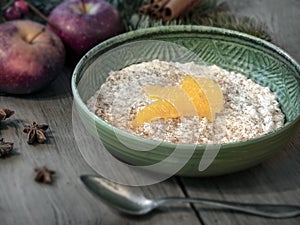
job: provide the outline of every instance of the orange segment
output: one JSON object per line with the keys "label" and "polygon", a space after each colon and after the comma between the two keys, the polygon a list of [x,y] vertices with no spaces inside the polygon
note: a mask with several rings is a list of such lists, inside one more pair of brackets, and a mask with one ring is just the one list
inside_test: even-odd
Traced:
{"label": "orange segment", "polygon": [[215,114],[220,112],[223,109],[224,103],[222,91],[219,85],[213,80],[206,78],[196,78],[190,75],[186,75],[179,86],[146,86],[143,90],[151,100],[158,100],[138,112],[133,122],[134,127],[142,125],[146,122],[150,122],[159,119],[164,119],[193,116],[206,117],[211,122],[213,122],[215,118]]}
{"label": "orange segment", "polygon": [[212,79],[204,78],[194,78],[197,82],[201,89],[204,93],[209,103],[212,113],[212,114],[219,113],[221,112],[224,106],[224,102],[222,90],[220,86],[214,81]]}
{"label": "orange segment", "polygon": [[186,93],[189,97],[197,111],[199,117],[204,117],[208,118],[209,121],[213,121],[213,117],[208,100],[205,94],[201,89],[199,85],[196,80],[192,77],[187,75],[187,77],[186,75],[181,83],[181,87]]}
{"label": "orange segment", "polygon": [[166,100],[162,99],[161,99],[157,101],[144,108],[138,112],[135,118],[132,122],[133,127],[134,126],[140,126],[147,122],[150,122],[154,120],[161,119],[176,118],[180,117],[180,116],[176,109],[171,103]]}
{"label": "orange segment", "polygon": [[149,98],[154,100],[159,99],[164,99],[171,103],[176,109],[180,116],[196,116],[197,112],[192,101],[190,100],[188,96],[184,90],[177,86],[165,86],[167,87],[159,86],[148,86],[144,87],[145,94],[147,94]]}

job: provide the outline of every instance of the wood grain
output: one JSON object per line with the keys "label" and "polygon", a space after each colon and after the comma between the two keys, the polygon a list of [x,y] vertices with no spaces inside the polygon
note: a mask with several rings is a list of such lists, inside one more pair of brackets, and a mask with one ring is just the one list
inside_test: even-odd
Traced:
{"label": "wood grain", "polygon": [[[214,198],[222,200],[257,203],[288,204],[300,204],[300,130],[297,137],[281,152],[266,162],[256,167],[249,170],[230,175],[218,177],[193,180],[195,179],[182,179],[183,184],[189,196],[195,196],[209,198]],[[300,18],[300,1],[293,0],[285,1],[276,0],[246,1],[230,0],[231,9],[235,10],[238,14],[252,17],[267,24],[271,31],[273,43],[280,47],[286,51],[299,62],[300,60],[300,28],[299,24]],[[282,220],[260,218],[249,215],[233,213],[229,211],[225,212],[209,208],[194,205],[203,220],[204,224],[220,224],[224,225],[243,224],[269,224],[276,225],[285,224],[294,225],[299,224],[300,218],[294,218]]]}
{"label": "wood grain", "polygon": [[[4,160],[0,158],[0,225],[18,225],[22,224],[39,225],[76,225],[157,224],[231,224],[279,224],[299,225],[299,218],[284,220],[265,219],[247,215],[218,210],[197,205],[193,206],[186,204],[179,207],[166,207],[161,210],[144,217],[131,217],[119,214],[109,208],[85,189],[79,179],[80,174],[95,173],[86,163],[78,150],[72,130],[72,97],[70,87],[70,77],[73,69],[66,68],[56,81],[45,90],[37,95],[23,97],[13,96],[0,96],[0,106],[15,110],[16,114],[10,119],[1,124],[0,136],[15,143],[14,155]],[[280,153],[268,161],[252,169],[231,175],[218,177],[197,179],[183,178],[173,178],[155,185],[134,188],[136,192],[141,192],[149,197],[172,196],[193,196],[246,202],[265,203],[279,203],[300,204],[300,131],[296,138]],[[273,42],[291,54],[296,60],[300,61],[300,25],[300,1],[296,0],[229,0],[231,9],[242,15],[253,16],[268,24],[272,32]],[[23,123],[38,122],[44,122],[50,124],[50,129],[47,134],[49,138],[46,144],[31,146],[26,143],[26,134],[22,133]],[[56,171],[55,180],[52,186],[45,185],[34,182],[34,168],[43,165]]]}
{"label": "wood grain", "polygon": [[[155,223],[166,224],[181,224],[185,221],[193,221],[194,225],[199,223],[188,204],[180,211],[170,211],[158,213],[157,215],[140,218],[132,218],[119,215],[105,206],[85,189],[79,178],[80,174],[89,174],[94,172],[85,162],[76,146],[72,130],[72,99],[69,81],[71,70],[66,70],[65,74],[61,74],[59,79],[43,92],[37,96],[18,97],[0,96],[1,105],[15,110],[16,112],[13,118],[2,123],[0,136],[15,143],[14,155],[9,158],[0,161],[0,211],[1,225],[20,224],[41,224],[45,225],[62,224],[86,225],[91,224],[151,224]],[[48,123],[51,129],[47,132],[48,140],[45,144],[31,146],[26,143],[26,135],[22,131],[24,123],[29,123],[33,121]],[[143,192],[150,196],[178,195],[183,195],[181,190],[173,179],[158,185],[143,189]],[[45,165],[56,172],[54,184],[49,186],[34,182],[34,167]]]}

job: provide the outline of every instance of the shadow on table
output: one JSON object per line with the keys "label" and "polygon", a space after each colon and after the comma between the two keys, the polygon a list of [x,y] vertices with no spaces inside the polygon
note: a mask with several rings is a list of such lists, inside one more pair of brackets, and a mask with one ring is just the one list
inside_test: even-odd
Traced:
{"label": "shadow on table", "polygon": [[33,100],[38,101],[52,99],[57,99],[71,96],[71,82],[72,68],[65,68],[63,72],[59,74],[57,78],[43,89],[40,91],[25,95],[24,94],[16,95],[7,94],[2,92],[0,92],[0,96],[5,96],[17,98],[20,98],[25,101],[28,100]]}
{"label": "shadow on table", "polygon": [[[219,193],[221,189],[223,193],[230,194],[243,194],[275,193],[298,189],[300,186],[300,152],[294,144],[296,140],[293,140],[284,150],[277,154],[272,158],[257,166],[247,170],[227,175],[203,178],[179,178],[188,189],[201,191],[202,190],[208,193]],[[299,133],[296,141],[299,143]]]}

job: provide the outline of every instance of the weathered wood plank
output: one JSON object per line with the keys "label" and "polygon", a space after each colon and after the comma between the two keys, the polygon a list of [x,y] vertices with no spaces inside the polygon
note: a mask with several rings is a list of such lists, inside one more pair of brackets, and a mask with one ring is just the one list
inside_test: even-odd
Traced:
{"label": "weathered wood plank", "polygon": [[[292,204],[300,204],[300,130],[297,137],[281,152],[266,162],[256,167],[246,171],[230,175],[211,178],[197,179],[182,179],[189,196],[196,196],[223,200],[255,203]],[[300,29],[299,25],[300,15],[300,2],[295,0],[284,1],[276,0],[258,0],[244,1],[233,0],[228,2],[233,10],[242,15],[251,16],[266,23],[270,28],[274,43],[284,49],[298,61],[300,61],[300,48],[299,44],[300,38]],[[196,205],[198,211],[205,224],[220,224],[224,225],[245,224],[270,224],[274,225],[285,224],[294,225],[299,224],[299,218],[281,220],[261,218],[253,216],[217,210]]]}
{"label": "weathered wood plank", "polygon": [[[15,155],[4,160],[0,159],[0,211],[1,225],[17,225],[22,224],[41,225],[53,224],[62,225],[72,224],[76,225],[101,224],[105,225],[110,224],[183,224],[187,223],[200,224],[192,209],[187,205],[180,211],[165,210],[157,214],[139,218],[129,217],[118,214],[107,207],[87,191],[79,179],[80,174],[94,173],[83,159],[76,145],[72,128],[72,99],[69,82],[71,70],[66,70],[64,74],[46,90],[36,96],[19,97],[15,96],[0,96],[0,106],[11,108],[16,111],[15,116],[1,124],[1,131],[0,136],[15,143]],[[51,130],[47,133],[49,140],[44,144],[33,146],[26,144],[26,135],[22,131],[24,123],[31,123],[32,121],[48,123]],[[170,195],[183,195],[181,190],[173,179],[158,185],[142,188],[135,188],[150,197]],[[54,186],[48,186],[34,182],[34,167],[45,166],[56,171]],[[111,170],[114,168],[106,168]]]}
{"label": "weathered wood plank", "polygon": [[[106,206],[87,191],[79,179],[80,174],[93,173],[92,169],[84,161],[77,148],[72,130],[72,98],[70,88],[70,81],[71,69],[66,69],[54,83],[37,96],[20,97],[14,96],[0,96],[0,106],[12,108],[17,112],[12,119],[1,124],[0,136],[15,143],[15,155],[4,160],[0,160],[0,225],[39,224],[75,225],[142,224],[201,224],[201,220],[206,224],[298,224],[299,218],[284,220],[272,220],[206,208],[196,205],[196,209],[201,218],[199,222],[197,216],[188,204],[178,208],[165,208],[157,213],[142,217],[130,217],[116,213]],[[195,196],[236,201],[262,203],[279,203],[300,204],[300,131],[297,138],[282,152],[263,164],[252,169],[235,174],[220,177],[196,179],[181,179],[189,196]],[[229,0],[231,8],[241,14],[253,16],[266,22],[270,26],[274,43],[281,47],[291,54],[296,60],[300,61],[300,49],[299,45],[300,29],[298,22],[300,18],[300,2],[296,0],[281,1],[277,0]],[[26,143],[26,136],[22,131],[23,122],[31,122],[33,121],[50,123],[49,141],[44,145],[30,146]],[[140,191],[149,197],[169,196],[174,195],[185,196],[175,179],[171,179],[162,183],[146,187],[135,188],[135,191]],[[34,182],[34,167],[45,165],[57,172],[53,186],[42,185]]]}

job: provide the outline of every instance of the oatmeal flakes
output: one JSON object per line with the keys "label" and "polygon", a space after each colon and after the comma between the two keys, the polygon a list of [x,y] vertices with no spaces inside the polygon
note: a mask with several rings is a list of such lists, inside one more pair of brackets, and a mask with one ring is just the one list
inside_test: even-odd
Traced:
{"label": "oatmeal flakes", "polygon": [[[87,102],[88,107],[100,117],[112,125],[147,138],[169,142],[180,143],[202,144],[215,143],[225,143],[241,141],[256,137],[275,130],[284,125],[284,115],[279,108],[279,104],[276,99],[276,95],[270,91],[268,87],[263,87],[255,83],[242,74],[227,71],[215,65],[211,66],[199,65],[192,62],[188,63],[178,63],[155,60],[154,61],[135,64],[127,67],[119,71],[112,71],[109,75],[106,81],[95,94]],[[179,84],[183,77],[188,74],[197,77],[206,77],[215,80],[221,88],[225,102],[222,112],[218,115],[213,123],[209,122],[206,118],[192,117],[186,117],[178,119],[159,119],[139,127],[132,126],[131,122],[139,111],[153,102],[142,91],[144,86],[150,85],[175,86]]]}

